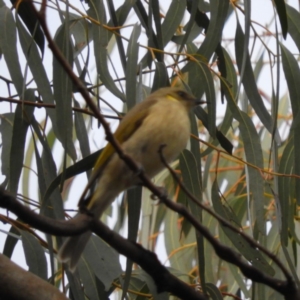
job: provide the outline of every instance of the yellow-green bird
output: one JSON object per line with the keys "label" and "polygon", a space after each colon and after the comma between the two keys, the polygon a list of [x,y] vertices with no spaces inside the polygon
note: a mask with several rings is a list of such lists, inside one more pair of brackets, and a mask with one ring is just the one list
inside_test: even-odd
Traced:
{"label": "yellow-green bird", "polygon": [[[128,155],[140,165],[147,176],[151,178],[160,172],[164,167],[158,152],[161,145],[166,145],[163,154],[165,158],[169,163],[176,159],[182,150],[186,147],[190,134],[190,126],[189,113],[190,109],[205,102],[196,98],[180,88],[166,87],[158,90],[151,94],[143,101],[132,108],[121,121],[114,135],[116,139],[120,144],[124,152]],[[100,155],[96,163],[90,180],[79,202],[81,208],[83,203],[89,212],[93,214],[95,218],[99,218],[105,210],[121,192],[132,186],[139,184],[140,180],[137,174],[130,170],[126,164],[115,151],[112,145],[108,143]],[[59,257],[62,262],[68,262],[70,270],[74,270],[79,259],[92,232],[87,232],[78,236],[70,237],[65,241],[59,252]],[[91,183],[98,180],[96,189],[88,200],[84,200]]]}

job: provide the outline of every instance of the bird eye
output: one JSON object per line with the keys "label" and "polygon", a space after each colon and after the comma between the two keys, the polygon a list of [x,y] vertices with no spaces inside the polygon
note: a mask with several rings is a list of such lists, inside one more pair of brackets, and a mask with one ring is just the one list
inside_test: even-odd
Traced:
{"label": "bird eye", "polygon": [[178,91],[177,93],[180,97],[184,98],[186,95],[187,94],[183,91]]}

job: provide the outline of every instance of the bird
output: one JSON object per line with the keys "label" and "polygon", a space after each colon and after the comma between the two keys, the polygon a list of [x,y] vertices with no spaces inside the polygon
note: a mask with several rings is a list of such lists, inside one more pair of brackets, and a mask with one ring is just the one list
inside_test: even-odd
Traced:
{"label": "bird", "polygon": [[[190,136],[190,124],[189,113],[192,108],[198,105],[206,102],[195,97],[181,88],[175,87],[165,87],[159,89],[152,93],[143,101],[135,105],[123,118],[114,134],[114,138],[118,141],[124,153],[128,155],[139,165],[146,176],[152,178],[165,168],[158,151],[163,144],[164,150],[163,154],[166,161],[170,163],[175,160],[183,149],[185,149]],[[84,207],[93,217],[98,219],[119,194],[133,186],[142,184],[138,174],[130,169],[124,160],[121,159],[112,145],[108,143],[100,154],[88,183],[79,201],[79,208]],[[64,263],[68,263],[70,271],[74,271],[84,249],[92,233],[91,230],[77,236],[68,237],[63,244],[58,253],[59,260]],[[87,197],[88,192],[96,180],[97,182],[93,192]]]}

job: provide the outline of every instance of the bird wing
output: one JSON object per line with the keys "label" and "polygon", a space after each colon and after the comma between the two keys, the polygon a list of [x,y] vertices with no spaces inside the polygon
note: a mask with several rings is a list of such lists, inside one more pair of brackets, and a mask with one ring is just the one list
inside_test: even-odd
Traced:
{"label": "bird wing", "polygon": [[[138,104],[131,109],[125,116],[121,121],[114,135],[115,138],[120,145],[121,145],[131,137],[141,126],[143,122],[148,115],[152,106],[157,102],[157,99],[148,99]],[[103,150],[100,155],[96,163],[90,179],[79,201],[78,205],[79,207],[86,202],[85,199],[86,194],[95,181],[101,174],[106,165],[109,161],[112,156],[115,152],[114,148],[109,142]]]}

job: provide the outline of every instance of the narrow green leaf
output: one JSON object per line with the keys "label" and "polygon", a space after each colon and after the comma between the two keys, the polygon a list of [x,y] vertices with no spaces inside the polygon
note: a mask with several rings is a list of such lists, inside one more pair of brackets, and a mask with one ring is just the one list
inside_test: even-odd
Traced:
{"label": "narrow green leaf", "polygon": [[[46,186],[49,186],[50,184],[57,175],[56,166],[49,146],[47,141],[40,131],[40,127],[36,120],[32,120],[32,126],[42,146],[43,152],[41,158],[41,164],[38,170],[43,178],[44,176],[43,182],[44,180]],[[43,197],[43,193],[41,199],[42,204],[41,205],[40,214],[45,214],[48,216],[54,217],[58,219],[64,219],[63,201],[60,193],[58,189],[55,189],[53,194],[50,199]],[[36,157],[40,157],[36,153]],[[43,187],[41,184],[40,188],[42,187]]]}
{"label": "narrow green leaf", "polygon": [[[225,90],[224,90],[228,105],[234,118],[239,122],[239,128],[241,132],[241,136],[243,141],[246,158],[247,162],[259,168],[263,169],[263,158],[261,146],[259,137],[256,131],[255,127],[250,118],[247,114],[243,112],[239,109],[234,101],[233,96],[228,86],[224,84]],[[264,191],[263,181],[260,172],[256,169],[248,166],[250,186],[250,189],[254,203],[255,219],[258,223],[259,230],[263,233],[265,232],[264,211],[264,204],[262,200],[263,199]]]}
{"label": "narrow green leaf", "polygon": [[20,233],[18,229],[15,228],[17,227],[11,226],[6,238],[5,241],[2,253],[9,258],[11,258],[15,247],[20,238]]}
{"label": "narrow green leaf", "polygon": [[[21,21],[17,18],[17,27],[19,35],[20,41],[21,46],[24,54],[36,84],[40,95],[44,103],[54,105],[54,98],[48,77],[38,50],[35,43],[34,44],[32,38],[24,27]],[[57,126],[56,121],[56,114],[54,108],[45,108],[51,120],[54,132],[58,139],[62,142],[62,137],[60,136],[60,132]]]}
{"label": "narrow green leaf", "polygon": [[288,29],[288,22],[287,18],[286,5],[284,0],[274,0],[276,7],[277,13],[279,17],[280,22],[282,31],[282,34],[284,38],[285,40],[287,35]]}
{"label": "narrow green leaf", "polygon": [[246,298],[250,299],[250,294],[248,289],[247,288],[245,280],[243,274],[241,274],[240,270],[234,265],[228,263],[228,267],[229,267],[231,273],[236,281],[238,285],[238,286],[244,294]]}
{"label": "narrow green leaf", "polygon": [[215,93],[214,82],[210,71],[205,63],[199,61],[190,66],[188,76],[189,86],[193,92],[196,97],[201,98],[204,91],[206,96],[208,115],[208,123],[207,127],[210,134],[215,139],[216,129],[216,97]]}
{"label": "narrow green leaf", "polygon": [[[128,15],[135,3],[135,1],[131,0],[125,0],[121,6],[117,9],[116,14],[118,18],[118,22],[120,26],[124,24],[127,19]],[[111,25],[111,21],[110,21],[108,25]]]}
{"label": "narrow green leaf", "polygon": [[[278,191],[279,203],[277,203],[277,208],[280,234],[282,243],[287,246],[288,245],[289,227],[289,219],[292,218],[293,206],[292,200],[293,198],[291,179],[290,177],[281,177],[281,175],[278,179]],[[292,136],[286,145],[281,158],[278,171],[281,174],[292,174],[294,170],[294,139],[293,134]]]}
{"label": "narrow green leaf", "polygon": [[[102,25],[92,24],[92,30],[94,45],[94,49],[97,71],[100,77],[100,79],[108,90],[124,102],[126,100],[124,94],[117,88],[109,71],[108,66],[107,57],[108,55],[107,48],[110,36],[108,35],[108,31],[101,26]],[[102,0],[97,1],[93,0],[89,2],[90,4],[90,8],[88,11],[88,15],[96,20],[101,24],[105,25],[107,24],[106,19],[105,8]]]}
{"label": "narrow green leaf", "polygon": [[[282,62],[283,68],[287,83],[292,107],[293,117],[293,122],[291,128],[294,135],[294,153],[299,153],[300,149],[298,138],[300,131],[300,88],[299,84],[300,80],[300,70],[297,61],[289,50],[281,44]],[[300,159],[299,155],[294,155],[294,174],[300,175]],[[297,204],[300,205],[300,179],[295,178],[295,190],[296,194]]]}
{"label": "narrow green leaf", "polygon": [[[65,150],[71,157],[75,161],[77,156],[72,137],[73,132],[72,105],[72,94],[73,86],[71,80],[61,65],[54,56],[53,58],[53,84],[54,96],[56,103],[55,111],[56,113],[56,121],[57,129],[59,130],[62,144]],[[72,44],[70,38],[68,27],[66,23],[63,23],[58,29],[54,38],[54,40],[60,50],[71,67],[73,66],[73,51]]]}
{"label": "narrow green leaf", "polygon": [[164,46],[168,45],[167,44],[175,34],[176,30],[179,26],[182,20],[185,10],[186,5],[185,1],[179,0],[172,0],[163,22],[161,26],[162,31],[163,45]]}
{"label": "narrow green leaf", "polygon": [[185,34],[175,35],[173,36],[171,40],[175,43],[181,45],[183,45],[191,43],[202,33],[203,29],[203,28],[198,26],[194,21],[189,32],[187,32],[188,26],[186,26],[190,24],[186,24],[183,29],[184,29]]}
{"label": "narrow green leaf", "polygon": [[17,6],[17,13],[21,16],[22,20],[31,34],[32,35],[35,42],[39,47],[42,54],[43,56],[44,52],[45,37],[42,30],[36,14],[33,10],[29,3],[25,2],[19,2],[16,0],[11,0],[12,4]]}
{"label": "narrow green leaf", "polygon": [[35,157],[37,170],[38,176],[38,186],[40,194],[40,195],[44,195],[47,187],[44,172],[43,165],[38,149],[36,141],[34,135],[33,137],[33,141],[35,153]]}
{"label": "narrow green leaf", "polygon": [[[205,14],[201,13],[199,13],[197,3],[199,1],[187,1],[187,10],[189,11],[190,15],[189,21],[188,22],[185,27],[185,32],[187,33],[183,36],[180,47],[179,46],[178,52],[181,52],[186,45],[192,30],[192,28],[195,22],[200,26],[199,23],[199,18],[198,14],[200,14],[200,17],[207,17]],[[196,48],[193,53],[193,54],[196,53]],[[187,68],[188,66],[190,64],[187,64]]]}
{"label": "narrow green leaf", "polygon": [[[170,255],[174,250],[179,249],[181,248],[180,237],[180,232],[177,227],[178,227],[178,218],[177,213],[174,212],[168,209],[166,212],[164,225],[164,243],[165,241],[167,255]],[[178,251],[169,258],[169,262],[171,267],[182,272],[188,273],[189,269],[186,263],[185,257],[183,251]]]}
{"label": "narrow green leaf", "polygon": [[[200,177],[199,172],[198,164],[195,158],[191,152],[185,149],[181,154],[179,159],[180,163],[180,169],[182,174],[183,182],[186,188],[201,202],[202,197],[201,193],[202,193]],[[205,255],[204,246],[204,239],[202,235],[197,231],[196,232],[197,249],[199,264],[199,270],[201,283],[205,285],[205,260],[204,253]],[[202,224],[202,209],[197,205],[192,200],[187,197],[187,199],[190,211],[195,218]],[[206,293],[205,287],[203,292]]]}
{"label": "narrow green leaf", "polygon": [[[148,38],[148,46],[153,47],[157,49],[164,50],[160,46],[157,40],[157,37],[152,27],[152,8],[151,4],[149,7],[149,11],[148,15],[147,13],[141,1],[142,0],[135,0],[134,11],[135,9],[136,14],[140,21],[142,26],[145,28],[146,34]],[[160,52],[155,51],[154,54],[158,62],[159,61],[163,61],[163,54]],[[150,64],[152,61],[152,57],[149,52],[148,52],[144,58],[143,59],[149,60],[148,63],[148,67],[151,68]]]}
{"label": "narrow green leaf", "polygon": [[300,51],[300,14],[296,9],[291,6],[287,4],[286,5],[287,14],[288,20],[288,32],[291,36],[295,43],[299,51]]}
{"label": "narrow green leaf", "polygon": [[[244,21],[245,33],[243,37],[243,44],[241,54],[242,59],[240,63],[239,70],[241,81],[239,85],[239,92],[240,90],[241,84],[242,84],[245,73],[247,61],[249,42],[250,35],[251,15],[251,1],[249,0],[245,0],[244,6],[245,12],[245,19]],[[238,17],[237,20],[237,26],[240,26]]]}
{"label": "narrow green leaf", "polygon": [[80,258],[77,268],[80,275],[80,279],[84,287],[84,291],[86,296],[91,300],[98,300],[99,298],[96,280],[95,276],[93,271],[87,262]]}
{"label": "narrow green leaf", "polygon": [[75,42],[74,47],[74,57],[77,57],[88,44],[92,39],[92,24],[86,19],[79,15],[73,14],[69,12],[68,11],[69,23],[69,28],[70,32],[74,38]]}
{"label": "narrow green leaf", "polygon": [[152,87],[151,92],[153,92],[162,87],[168,86],[170,85],[169,80],[168,73],[164,62],[156,62],[155,60],[155,66],[156,66],[154,78]]}
{"label": "narrow green leaf", "polygon": [[13,131],[13,128],[15,113],[8,113],[0,115],[0,120],[1,118],[0,127],[0,131],[2,138],[2,142],[1,161],[1,173],[7,177],[8,179],[10,176],[10,165],[11,147]]}
{"label": "narrow green leaf", "polygon": [[257,82],[258,80],[260,75],[261,75],[264,65],[264,50],[263,52],[260,56],[255,65],[254,71],[253,71],[255,79],[256,79]]}
{"label": "narrow green leaf", "polygon": [[141,270],[136,270],[134,273],[139,275],[139,278],[143,280],[146,283],[153,298],[153,300],[168,300],[169,298],[169,294],[166,292],[159,293],[157,290],[157,286],[154,281],[152,277],[147,273],[144,270],[140,269]]}
{"label": "narrow green leaf", "polygon": [[[246,93],[251,104],[257,115],[261,121],[265,126],[270,133],[274,132],[273,131],[273,121],[265,106],[261,97],[258,91],[251,64],[251,63],[248,51],[247,54],[244,75],[242,79],[243,84]],[[236,41],[235,46],[235,50],[237,62],[238,67],[240,72],[241,72],[242,63],[244,58],[244,35],[241,27],[239,23],[237,23],[237,26],[235,40]]]}
{"label": "narrow green leaf", "polygon": [[[102,150],[103,149],[101,149],[86,157],[67,168],[66,169],[64,175],[65,180],[87,171],[91,170],[94,166]],[[49,198],[57,187],[58,187],[61,182],[62,174],[61,174],[56,177],[55,177],[49,185],[44,197],[45,200]]]}
{"label": "narrow green leaf", "polygon": [[[91,154],[89,142],[87,128],[86,130],[85,122],[83,116],[83,114],[79,112],[75,112],[74,116],[75,118],[75,127],[76,133],[79,143],[83,159]],[[80,107],[79,103],[75,100],[74,102],[74,106],[79,108]]]}
{"label": "narrow green leaf", "polygon": [[16,25],[10,9],[3,5],[0,9],[0,44],[1,50],[4,56],[5,61],[12,80],[20,98],[22,98],[23,92],[23,85],[24,81],[21,68],[19,61],[19,57],[16,46],[17,42],[16,31]]}
{"label": "narrow green leaf", "polygon": [[[191,137],[190,138],[190,150],[194,157],[198,167],[198,170],[201,170],[201,154],[200,152],[199,141]],[[191,126],[191,134],[196,135],[198,135],[198,125],[195,117],[194,112],[191,111],[189,115]],[[200,182],[202,182],[202,174],[200,171],[199,174]],[[202,201],[202,195],[201,193],[201,198],[198,200]]]}
{"label": "narrow green leaf", "polygon": [[119,257],[113,248],[110,247],[97,236],[92,235],[85,249],[81,258],[84,262],[88,263],[91,269],[94,273],[101,281],[105,286],[105,290],[109,289],[113,281],[121,275],[122,271],[119,261]]}
{"label": "narrow green leaf", "polygon": [[217,47],[221,40],[223,29],[228,12],[229,2],[228,0],[210,0],[210,10],[211,16],[207,32],[204,40],[196,54],[206,57],[208,61],[212,55],[215,51]]}
{"label": "narrow green leaf", "polygon": [[[30,175],[32,174],[32,170],[28,168],[23,168],[22,181],[20,184],[22,187],[22,191],[24,198],[28,197],[29,198],[32,190],[31,185],[32,187],[32,182],[33,178]],[[33,139],[32,130],[31,132],[27,139],[28,146],[26,149],[24,157],[24,166],[32,166],[34,162],[34,152]]]}
{"label": "narrow green leaf", "polygon": [[[130,289],[135,291],[141,294],[148,294],[149,292],[149,290],[146,283],[143,279],[144,278],[140,278],[139,273],[138,275],[134,274],[131,279],[130,284]],[[135,271],[134,273],[136,273]]]}
{"label": "narrow green leaf", "polygon": [[[199,171],[197,167],[197,164],[193,155],[189,150],[184,149],[180,155],[180,168],[182,173],[183,181],[183,182],[185,186],[196,198],[200,198],[201,196],[201,188],[200,184]],[[197,211],[198,206],[195,207],[194,201],[190,201],[191,209],[192,213]]]}
{"label": "narrow green leaf", "polygon": [[[214,145],[217,145],[218,143],[230,154],[232,154],[233,145],[231,143],[223,134],[222,132],[216,129],[216,139],[214,139]],[[197,106],[194,110],[195,114],[200,121],[201,119],[202,124],[208,129],[208,115],[204,109],[200,106]],[[202,156],[205,156],[214,150],[211,148],[207,148],[202,154]]]}
{"label": "narrow green leaf", "polygon": [[[280,44],[282,56],[282,63],[283,69],[287,83],[290,97],[293,115],[294,118],[292,128],[299,125],[300,123],[300,116],[298,116],[300,109],[300,89],[299,85],[300,79],[300,71],[299,67],[298,62],[293,55],[284,45]],[[297,122],[296,124],[294,123]]]}
{"label": "narrow green leaf", "polygon": [[[142,192],[142,188],[143,187],[139,186],[128,190],[126,194],[127,195],[128,209],[128,240],[135,242],[137,241],[140,217],[141,207]],[[127,258],[126,263],[126,267],[123,286],[123,297],[127,293],[130,282],[131,274],[132,270],[133,262]]]}
{"label": "narrow green leaf", "polygon": [[69,271],[67,270],[66,269],[66,273],[69,284],[69,288],[70,292],[69,294],[69,298],[76,300],[86,300],[86,298],[84,294],[84,289],[83,291],[82,286],[80,280],[77,275],[75,275]]}
{"label": "narrow green leaf", "polygon": [[[126,69],[126,57],[123,42],[121,36],[120,30],[119,29],[115,29],[115,32],[118,33],[114,35],[117,42],[117,43],[119,54],[119,55],[123,68],[124,73]],[[114,1],[112,0],[108,0],[107,3],[108,8],[111,19],[110,21],[114,27],[118,27],[119,25],[118,19],[116,13],[116,11],[114,5]]]}
{"label": "narrow green leaf", "polygon": [[157,40],[158,48],[159,49],[163,50],[164,45],[163,44],[163,38],[162,31],[161,18],[160,11],[159,0],[150,0],[150,6],[152,6],[153,17],[155,26]]}
{"label": "narrow green leaf", "polygon": [[137,67],[139,50],[139,46],[138,39],[140,35],[141,31],[141,26],[137,24],[133,27],[132,33],[129,42],[127,50],[127,54],[126,75],[126,93],[127,103],[128,109],[131,109],[136,103],[136,97],[137,75]]}
{"label": "narrow green leaf", "polygon": [[214,284],[210,283],[206,283],[206,288],[211,298],[211,299],[216,300],[223,300],[223,297],[220,291],[219,290]]}
{"label": "narrow green leaf", "polygon": [[[31,123],[34,110],[34,106],[23,106],[18,103],[15,113],[12,135],[11,145],[10,162],[9,190],[14,194],[16,194],[18,190],[19,182],[23,166],[26,139],[28,128]],[[31,102],[35,102],[34,90],[26,90],[24,95],[26,100]]]}
{"label": "narrow green leaf", "polygon": [[[226,235],[240,253],[254,266],[264,272],[272,276],[275,274],[274,269],[269,265],[267,261],[259,250],[255,249],[242,237],[239,234],[224,226],[220,225],[222,229]],[[231,223],[236,227],[240,229],[241,227],[239,221],[231,208],[229,208],[223,204],[222,205],[221,198],[219,195],[219,188],[216,180],[215,180],[212,187],[212,200],[214,209],[218,214]]]}
{"label": "narrow green leaf", "polygon": [[36,275],[45,280],[47,280],[47,263],[44,250],[36,238],[31,234],[26,231],[22,230],[20,230],[25,256],[26,262],[29,268],[29,271]]}

